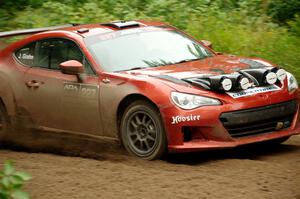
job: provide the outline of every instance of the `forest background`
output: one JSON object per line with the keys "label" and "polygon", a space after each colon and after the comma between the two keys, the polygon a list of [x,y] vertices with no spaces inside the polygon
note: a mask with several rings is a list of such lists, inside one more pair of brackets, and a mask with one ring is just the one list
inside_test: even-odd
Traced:
{"label": "forest background", "polygon": [[213,48],[217,51],[236,55],[252,57],[261,57],[281,66],[294,73],[298,80],[300,80],[300,0],[184,0],[77,0],[0,0],[0,31],[12,30],[65,24],[70,23],[84,23],[105,22],[115,20],[132,20],[136,19],[155,20],[160,20],[182,29],[196,38],[210,40],[213,44]]}

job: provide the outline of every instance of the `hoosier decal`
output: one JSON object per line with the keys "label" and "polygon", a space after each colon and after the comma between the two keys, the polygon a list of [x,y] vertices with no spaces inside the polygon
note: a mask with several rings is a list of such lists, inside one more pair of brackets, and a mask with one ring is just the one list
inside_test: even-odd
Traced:
{"label": "hoosier decal", "polygon": [[177,124],[181,122],[189,121],[193,121],[200,120],[200,115],[189,115],[187,116],[173,116],[172,119],[172,123],[170,124]]}
{"label": "hoosier decal", "polygon": [[237,92],[227,92],[227,94],[231,96],[233,98],[238,98],[247,96],[259,93],[263,93],[268,92],[280,90],[281,88],[275,85],[269,85],[271,86],[261,87],[256,87],[241,91]]}

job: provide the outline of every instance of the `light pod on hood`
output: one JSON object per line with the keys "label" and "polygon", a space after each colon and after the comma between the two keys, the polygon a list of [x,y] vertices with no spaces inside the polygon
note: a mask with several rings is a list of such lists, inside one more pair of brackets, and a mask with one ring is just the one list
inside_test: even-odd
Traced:
{"label": "light pod on hood", "polygon": [[218,91],[228,91],[232,89],[233,84],[231,79],[225,76],[211,76],[213,77],[209,77],[210,82],[210,86],[211,90]]}
{"label": "light pod on hood", "polygon": [[284,80],[287,76],[287,74],[285,70],[280,68],[275,67],[270,70],[275,73],[276,73],[277,78],[280,82],[284,81]]}
{"label": "light pod on hood", "polygon": [[277,80],[277,76],[276,73],[272,72],[268,72],[265,77],[265,82],[271,85],[272,84],[276,83],[278,79]]}
{"label": "light pod on hood", "polygon": [[272,71],[274,69],[245,69],[247,70],[242,70],[243,74],[245,72],[250,75],[256,79],[260,87],[261,86],[269,84],[270,85],[276,83],[278,79],[276,73]]}
{"label": "light pod on hood", "polygon": [[251,87],[251,85],[249,79],[246,77],[241,76],[241,77],[238,81],[239,88],[243,90],[245,90]]}
{"label": "light pod on hood", "polygon": [[251,85],[249,78],[248,78],[243,75],[238,73],[233,73],[235,74],[226,75],[226,77],[230,78],[233,83],[233,88],[230,90],[245,90],[252,86]]}

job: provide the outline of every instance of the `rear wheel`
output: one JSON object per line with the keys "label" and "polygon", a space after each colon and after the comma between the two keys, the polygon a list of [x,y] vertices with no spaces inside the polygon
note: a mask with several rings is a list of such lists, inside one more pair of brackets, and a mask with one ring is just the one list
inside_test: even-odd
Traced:
{"label": "rear wheel", "polygon": [[0,106],[0,142],[3,141],[4,138],[7,132],[8,126],[8,117],[6,112],[3,106],[1,104]]}
{"label": "rear wheel", "polygon": [[161,116],[158,110],[152,104],[145,101],[136,101],[129,106],[125,111],[122,118],[120,127],[121,138],[124,146],[128,152],[138,157],[149,160],[158,159],[162,157],[166,151],[167,141],[162,121]]}

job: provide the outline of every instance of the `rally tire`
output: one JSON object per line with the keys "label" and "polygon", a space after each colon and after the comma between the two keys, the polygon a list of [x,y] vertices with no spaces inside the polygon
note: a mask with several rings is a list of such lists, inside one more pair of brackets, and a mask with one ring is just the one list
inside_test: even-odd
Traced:
{"label": "rally tire", "polygon": [[150,103],[146,101],[136,101],[127,107],[122,117],[120,127],[120,135],[123,145],[128,152],[133,155],[143,159],[150,160],[160,159],[166,153],[167,149],[167,140],[165,132],[164,127],[160,113],[155,106]]}

